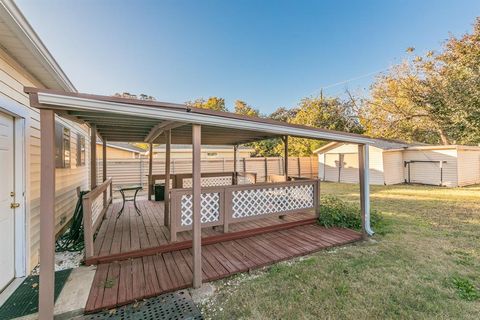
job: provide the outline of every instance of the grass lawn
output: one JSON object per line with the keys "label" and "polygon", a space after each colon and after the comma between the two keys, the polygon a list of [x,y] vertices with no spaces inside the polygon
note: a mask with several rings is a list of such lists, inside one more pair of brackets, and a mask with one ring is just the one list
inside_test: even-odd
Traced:
{"label": "grass lawn", "polygon": [[[373,186],[371,192],[372,208],[377,209],[383,218],[382,225],[376,229],[377,233],[371,240],[348,246],[324,251],[293,261],[280,263],[265,269],[215,282],[217,290],[214,296],[201,307],[207,318],[220,319],[446,319],[480,319],[480,186],[451,189],[437,187],[400,185],[396,186]],[[358,185],[322,183],[321,194],[335,194],[345,200],[359,203]]]}

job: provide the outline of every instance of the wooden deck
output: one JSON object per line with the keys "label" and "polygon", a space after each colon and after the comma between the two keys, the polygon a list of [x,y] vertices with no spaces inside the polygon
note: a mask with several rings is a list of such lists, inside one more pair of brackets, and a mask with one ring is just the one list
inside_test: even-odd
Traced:
{"label": "wooden deck", "polygon": [[[105,220],[100,227],[94,243],[94,252],[97,257],[108,256],[156,247],[170,244],[169,238],[170,232],[168,227],[164,226],[164,206],[163,202],[148,201],[147,199],[138,201],[138,206],[142,212],[141,216],[137,215],[132,202],[127,202],[124,211],[121,216],[117,219],[117,214],[121,207],[121,202],[114,202],[108,209]],[[307,212],[293,215],[286,215],[283,220],[276,217],[265,218],[246,222],[239,222],[230,225],[229,233],[233,233],[252,229],[272,226],[310,219],[314,218],[314,212]],[[222,226],[215,228],[204,228],[202,231],[202,238],[218,235],[224,235]],[[179,233],[177,238],[179,242],[193,239],[191,231],[185,231]]]}
{"label": "wooden deck", "polygon": [[[360,240],[363,236],[359,233],[348,229],[334,228],[327,229],[311,223],[289,227],[289,222],[299,221],[302,217],[285,217],[288,219],[268,218],[231,226],[237,233],[242,230],[263,228],[272,223],[279,229],[271,229],[261,234],[239,237],[229,240],[221,231],[205,230],[203,234],[205,241],[217,236],[218,240],[202,246],[202,261],[203,281],[208,282],[291,258],[308,254],[326,248],[345,244]],[[192,251],[190,247],[137,258],[98,264],[94,279],[85,309],[87,313],[111,308],[172,291],[190,287],[192,282]],[[97,238],[96,249],[99,253],[118,252],[135,248],[148,248],[163,243],[168,245],[168,233],[162,228],[163,214],[157,217],[153,206],[159,206],[159,203],[143,201],[141,207],[143,214],[140,218],[131,208],[124,212],[124,216],[115,221],[112,214],[117,212],[117,203],[110,212]],[[182,235],[184,241],[191,235],[187,232]],[[312,216],[306,213],[303,218]],[[221,233],[224,238],[218,238]]]}

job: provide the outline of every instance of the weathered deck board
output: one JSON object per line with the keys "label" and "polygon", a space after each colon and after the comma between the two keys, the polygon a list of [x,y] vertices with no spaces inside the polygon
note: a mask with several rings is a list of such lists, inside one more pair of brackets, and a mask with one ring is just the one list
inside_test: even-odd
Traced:
{"label": "weathered deck board", "polygon": [[[360,240],[361,234],[348,229],[334,228],[327,229],[316,225],[303,225],[284,230],[271,232],[246,238],[206,245],[202,247],[202,263],[204,282],[211,281],[229,276],[233,274],[246,271],[298,256],[304,255],[333,246],[345,244]],[[126,304],[163,293],[190,287],[192,279],[192,256],[191,249],[184,249],[151,256],[104,264],[100,264],[97,269],[85,309],[86,312],[92,312]],[[129,225],[138,228],[139,219],[133,216],[129,217],[136,222]],[[252,226],[257,227],[264,225],[259,221]],[[122,231],[125,230],[125,224],[122,224]],[[124,238],[122,233],[122,248]]]}

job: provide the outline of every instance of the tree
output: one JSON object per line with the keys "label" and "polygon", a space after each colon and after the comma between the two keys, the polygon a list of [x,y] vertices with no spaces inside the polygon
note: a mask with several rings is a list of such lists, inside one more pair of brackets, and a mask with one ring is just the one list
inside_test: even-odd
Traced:
{"label": "tree", "polygon": [[[357,133],[363,133],[363,128],[359,121],[355,107],[355,105],[352,100],[345,101],[335,98],[310,97],[302,99],[298,106],[295,109],[295,116],[288,121],[293,124],[297,124],[326,129]],[[317,140],[291,137],[289,141],[289,154],[293,156],[308,156],[312,155],[314,150],[325,144],[327,142]],[[283,145],[278,145],[276,150],[280,153],[283,149]]]}
{"label": "tree", "polygon": [[236,100],[234,106],[234,113],[254,117],[259,117],[260,113],[258,109],[256,109],[249,105],[245,102],[241,100]]}
{"label": "tree", "polygon": [[129,93],[130,92],[125,92],[121,93],[116,93],[112,96],[123,98],[132,99],[138,99],[142,100],[155,101],[156,99],[155,97],[142,93],[138,95]]}
{"label": "tree", "polygon": [[296,115],[299,109],[295,108],[290,108],[290,109],[283,107],[279,107],[273,112],[269,115],[269,118],[279,121],[288,122],[292,120]]}
{"label": "tree", "polygon": [[185,104],[192,107],[208,109],[218,111],[222,111],[226,112],[228,111],[225,105],[225,101],[224,98],[221,98],[213,96],[209,97],[206,101],[204,98],[200,98],[193,101],[187,101]]}
{"label": "tree", "polygon": [[[369,135],[432,143],[440,143],[479,144],[480,138],[480,18],[476,19],[472,33],[464,35],[460,38],[450,37],[445,43],[441,52],[435,53],[431,51],[423,56],[417,56],[412,59],[392,68],[389,72],[378,77],[371,89],[371,98],[365,100],[361,115],[362,121]],[[414,52],[414,48],[410,48],[408,52]]]}

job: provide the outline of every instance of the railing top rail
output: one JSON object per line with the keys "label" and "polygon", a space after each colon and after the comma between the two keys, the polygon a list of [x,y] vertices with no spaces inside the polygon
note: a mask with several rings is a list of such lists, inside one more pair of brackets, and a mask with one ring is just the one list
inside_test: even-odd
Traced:
{"label": "railing top rail", "polygon": [[264,182],[253,184],[247,184],[237,185],[225,186],[226,189],[239,190],[255,189],[259,188],[270,187],[282,187],[286,186],[305,185],[309,184],[316,183],[320,180],[318,179],[304,179],[295,181],[271,182]]}
{"label": "railing top rail", "polygon": [[[212,186],[208,187],[202,187],[201,189],[203,194],[204,193],[219,192],[223,192],[227,186]],[[191,194],[192,192],[192,188],[177,188],[175,189],[171,189],[170,192],[172,195],[181,194]]]}
{"label": "railing top rail", "polygon": [[[279,187],[301,185],[306,185],[314,183],[317,183],[321,180],[317,179],[302,179],[297,181],[275,182],[265,182],[254,184],[232,185],[221,186],[201,187],[202,193],[215,192],[219,192],[227,189],[232,190],[240,190],[257,189],[267,187]],[[172,189],[169,191],[173,194],[181,193],[179,194],[187,194],[193,190],[190,188],[178,188],[176,189]]]}
{"label": "railing top rail", "polygon": [[83,196],[83,199],[88,199],[92,198],[93,199],[100,195],[101,194],[106,190],[107,190],[109,186],[112,182],[112,178],[108,178],[108,179]]}

